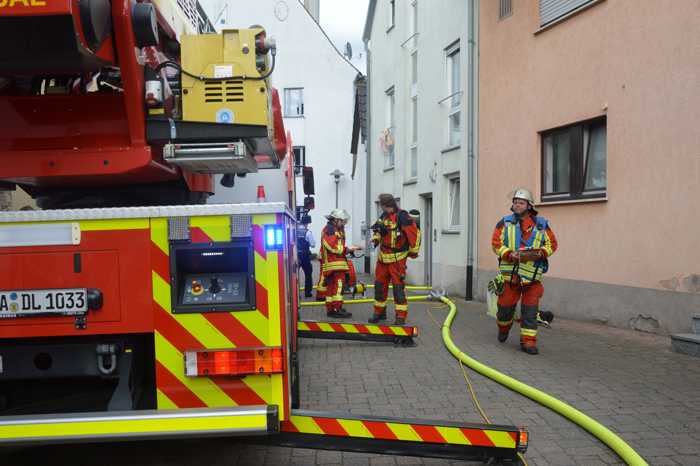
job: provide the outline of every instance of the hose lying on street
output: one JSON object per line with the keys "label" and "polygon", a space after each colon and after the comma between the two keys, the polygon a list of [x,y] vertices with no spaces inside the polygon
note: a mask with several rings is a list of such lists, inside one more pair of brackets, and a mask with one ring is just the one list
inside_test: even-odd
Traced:
{"label": "hose lying on street", "polygon": [[[363,298],[359,299],[344,300],[344,304],[361,304],[374,303],[375,300],[371,298]],[[300,301],[299,304],[300,307],[322,306],[326,303],[322,301]],[[431,295],[419,295],[415,296],[406,296],[407,301],[426,301],[431,298]],[[392,298],[388,298],[387,301],[392,302],[395,300]]]}
{"label": "hose lying on street", "polygon": [[614,451],[623,461],[632,466],[648,466],[647,462],[621,438],[604,426],[587,415],[567,404],[537,389],[508,376],[472,358],[460,350],[453,342],[450,332],[451,327],[457,313],[456,305],[445,296],[439,296],[440,300],[449,306],[449,312],[442,326],[442,336],[444,344],[450,353],[459,361],[482,375],[491,379],[508,388],[529,398],[565,417],[589,432]]}
{"label": "hose lying on street", "polygon": [[[442,337],[444,345],[453,356],[461,363],[484,376],[516,392],[529,398],[563,416],[588,431],[611,449],[627,464],[631,466],[648,466],[647,462],[620,437],[598,422],[575,408],[535,388],[506,375],[472,358],[463,352],[456,346],[451,337],[450,330],[457,313],[457,307],[452,301],[441,293],[432,293],[428,295],[408,296],[407,301],[426,301],[432,299],[438,299],[449,307],[449,312],[442,325]],[[345,301],[345,304],[352,304],[373,303],[374,299],[352,299]],[[299,306],[320,306],[326,303],[318,301],[308,302],[301,301]],[[430,287],[416,286],[412,289],[433,289]]]}
{"label": "hose lying on street", "polygon": [[[417,285],[406,285],[404,288],[405,290],[410,291],[418,290],[421,291],[429,291],[433,289],[431,286]],[[376,286],[373,284],[364,284],[365,289],[366,288],[373,288]],[[313,285],[312,289],[318,289],[318,285]],[[300,287],[300,291],[304,291],[304,287]],[[388,287],[393,289],[393,285],[388,285],[390,286]]]}

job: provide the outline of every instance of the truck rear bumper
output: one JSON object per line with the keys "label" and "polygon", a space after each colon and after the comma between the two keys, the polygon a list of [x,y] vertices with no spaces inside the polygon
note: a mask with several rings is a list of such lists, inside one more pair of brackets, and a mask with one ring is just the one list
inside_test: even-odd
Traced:
{"label": "truck rear bumper", "polygon": [[202,409],[154,410],[68,414],[39,415],[8,417],[0,417],[0,446],[22,444],[41,444],[82,441],[94,441],[135,440],[184,437],[264,435],[279,432],[279,419],[277,405],[263,405],[215,409],[208,408]]}
{"label": "truck rear bumper", "polygon": [[516,462],[518,453],[524,453],[527,449],[528,432],[524,429],[512,426],[467,423],[433,420],[426,420],[372,416],[361,416],[344,413],[319,412],[304,410],[292,410],[290,418],[281,422],[281,434],[251,439],[255,442],[289,447],[421,457],[445,458],[472,461],[486,461],[495,459]]}

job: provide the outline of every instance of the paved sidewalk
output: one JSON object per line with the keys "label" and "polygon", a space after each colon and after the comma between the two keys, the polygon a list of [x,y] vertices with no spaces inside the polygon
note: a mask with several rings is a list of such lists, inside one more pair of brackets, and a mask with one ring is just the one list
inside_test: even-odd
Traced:
{"label": "paved sidewalk", "polygon": [[[671,352],[668,338],[571,321],[555,320],[553,330],[540,330],[540,356],[530,356],[518,351],[517,328],[505,344],[497,343],[495,322],[485,314],[485,305],[457,300],[459,314],[452,328],[455,344],[477,359],[569,403],[618,432],[653,465],[700,465],[700,359]],[[301,340],[302,407],[309,409],[347,411],[354,413],[481,422],[466,389],[457,361],[444,349],[438,327],[428,314],[429,310],[440,323],[446,315],[446,308],[433,309],[437,303],[412,304],[409,318],[421,331],[417,346],[411,349],[376,343]],[[196,441],[48,447],[19,452],[0,462],[9,465],[50,463],[78,465],[224,465],[228,466],[279,465],[464,465],[469,463],[450,461],[243,445],[227,440],[200,440]],[[529,464],[544,466],[623,464],[608,448],[560,416],[470,371],[480,403],[494,423],[524,425],[531,431],[531,445],[526,457]],[[302,309],[302,317],[322,320],[326,316],[321,308]],[[352,307],[356,321],[364,321],[370,314],[370,306]]]}

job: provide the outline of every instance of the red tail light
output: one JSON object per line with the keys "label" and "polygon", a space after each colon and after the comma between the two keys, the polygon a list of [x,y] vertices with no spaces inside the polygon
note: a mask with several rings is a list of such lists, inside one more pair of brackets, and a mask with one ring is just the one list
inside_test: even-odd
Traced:
{"label": "red tail light", "polygon": [[242,349],[185,351],[185,375],[190,377],[205,376],[241,376],[259,374],[275,374],[283,372],[283,353],[282,348],[246,348]]}
{"label": "red tail light", "polygon": [[525,452],[526,451],[528,447],[529,437],[528,431],[523,428],[520,428],[518,433],[517,450],[521,452]]}

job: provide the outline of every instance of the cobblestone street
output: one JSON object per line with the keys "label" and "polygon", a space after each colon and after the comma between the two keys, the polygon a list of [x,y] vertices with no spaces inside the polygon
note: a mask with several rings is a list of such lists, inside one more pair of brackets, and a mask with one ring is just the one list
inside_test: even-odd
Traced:
{"label": "cobblestone street", "polygon": [[[460,311],[452,328],[456,344],[475,358],[569,403],[617,432],[653,465],[700,465],[700,390],[700,366],[697,359],[671,352],[668,338],[571,321],[555,320],[555,329],[540,331],[540,355],[532,357],[518,351],[516,331],[503,346],[495,340],[495,326],[482,304],[456,300]],[[459,366],[443,347],[437,322],[444,320],[446,308],[435,303],[412,304],[411,321],[421,326],[417,347],[409,348],[373,343],[302,340],[301,348],[302,406],[307,409],[379,415],[481,422],[468,393]],[[243,445],[229,440],[199,440],[191,441],[62,446],[13,451],[2,463],[8,465],[52,463],[57,464],[114,466],[122,464],[251,466],[256,465],[403,465],[412,464],[457,465],[466,462]],[[494,423],[528,426],[532,437],[526,459],[531,466],[622,464],[609,449],[564,418],[470,371],[479,401]],[[308,319],[322,319],[322,309],[306,307],[301,314]],[[358,321],[364,320],[370,311],[368,306],[352,308]]]}

